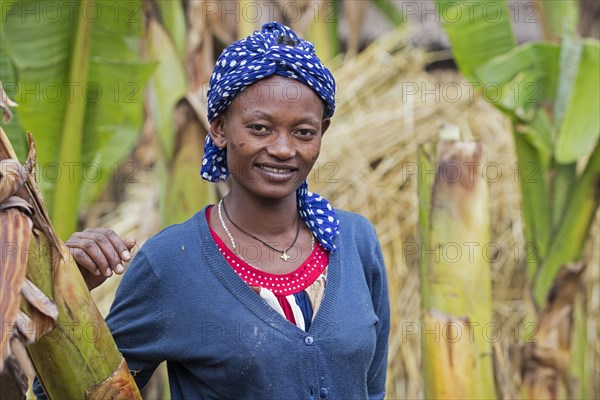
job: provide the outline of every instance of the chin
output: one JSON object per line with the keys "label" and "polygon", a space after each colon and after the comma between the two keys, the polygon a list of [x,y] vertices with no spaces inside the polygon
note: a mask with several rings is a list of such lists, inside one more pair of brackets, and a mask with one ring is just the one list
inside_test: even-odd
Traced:
{"label": "chin", "polygon": [[258,193],[257,194],[257,195],[266,199],[273,200],[282,200],[287,198],[290,196],[295,196],[295,189],[293,190],[272,190],[262,191]]}
{"label": "chin", "polygon": [[262,187],[258,188],[249,188],[247,189],[257,196],[265,199],[274,200],[281,200],[285,199],[290,196],[295,196],[296,189],[300,186],[301,182],[296,185],[266,185]]}

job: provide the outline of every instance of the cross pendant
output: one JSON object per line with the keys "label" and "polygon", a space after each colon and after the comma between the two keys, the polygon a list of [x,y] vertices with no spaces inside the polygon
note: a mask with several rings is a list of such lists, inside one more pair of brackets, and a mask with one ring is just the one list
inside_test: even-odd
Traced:
{"label": "cross pendant", "polygon": [[282,255],[279,257],[285,261],[283,262],[287,262],[290,257],[284,250],[282,254]]}

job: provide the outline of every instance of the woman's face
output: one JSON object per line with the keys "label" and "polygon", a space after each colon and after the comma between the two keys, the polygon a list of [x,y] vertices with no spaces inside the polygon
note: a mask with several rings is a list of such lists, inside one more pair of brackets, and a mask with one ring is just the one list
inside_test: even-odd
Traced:
{"label": "woman's face", "polygon": [[218,147],[227,149],[227,161],[236,190],[243,190],[262,198],[281,199],[294,194],[296,190],[307,177],[319,154],[322,136],[329,126],[330,120],[324,118],[324,104],[315,92],[307,86],[291,79],[275,75],[257,82],[238,94],[225,113],[217,117],[211,125],[210,134]]}

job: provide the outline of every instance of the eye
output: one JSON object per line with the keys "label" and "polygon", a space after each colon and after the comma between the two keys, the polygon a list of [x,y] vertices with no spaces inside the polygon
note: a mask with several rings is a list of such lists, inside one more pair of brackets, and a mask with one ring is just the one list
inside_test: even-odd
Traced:
{"label": "eye", "polygon": [[298,129],[296,132],[296,134],[302,138],[310,138],[316,135],[317,134],[316,131],[315,131],[311,129]]}
{"label": "eye", "polygon": [[266,126],[259,124],[252,124],[247,127],[254,133],[258,133],[263,134],[268,132],[268,130]]}

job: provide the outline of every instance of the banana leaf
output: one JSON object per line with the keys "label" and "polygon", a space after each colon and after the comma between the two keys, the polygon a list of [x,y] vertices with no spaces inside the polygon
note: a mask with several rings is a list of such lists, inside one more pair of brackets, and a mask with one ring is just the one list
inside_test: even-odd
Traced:
{"label": "banana leaf", "polygon": [[527,139],[527,135],[519,132],[514,128],[514,135],[518,162],[516,166],[523,204],[524,232],[528,254],[534,254],[536,257],[526,257],[525,261],[528,274],[531,280],[537,274],[540,260],[546,252],[550,236],[550,215],[547,195],[548,191],[547,179],[543,169],[543,163],[540,158],[540,154]]}
{"label": "banana leaf", "polygon": [[583,45],[578,71],[571,94],[559,132],[555,150],[555,156],[557,161],[562,164],[574,162],[585,154],[589,153],[600,136],[600,115],[598,111],[600,107],[600,43],[596,40],[586,40]]}
{"label": "banana leaf", "polygon": [[169,33],[181,60],[184,60],[186,53],[185,47],[186,45],[186,21],[184,12],[182,2],[178,0],[172,0],[164,1],[165,0],[156,2],[160,11],[160,15],[163,26],[164,24],[165,30]]}
{"label": "banana leaf", "polygon": [[558,45],[550,43],[528,43],[517,47],[479,66],[475,70],[476,74],[484,88],[496,86],[500,88],[498,96],[491,97],[488,93],[487,99],[502,110],[521,120],[531,121],[536,113],[536,108],[540,106],[544,100],[554,100],[556,91],[560,49]]}
{"label": "banana leaf", "polygon": [[175,143],[173,112],[176,104],[187,94],[187,82],[182,62],[178,56],[176,47],[169,34],[158,21],[152,18],[148,24],[147,37],[146,41],[150,58],[158,61],[157,68],[150,81],[149,86],[148,104],[152,115],[164,157],[169,160],[173,155]]}
{"label": "banana leaf", "polygon": [[140,2],[69,1],[52,3],[55,13],[51,15],[45,2],[15,1],[2,8],[2,33],[6,52],[15,66],[18,90],[14,100],[19,104],[20,126],[37,134],[40,166],[40,183],[59,236],[67,238],[76,228],[77,209],[94,198],[109,181],[111,169],[131,150],[139,133],[142,120],[142,94],[145,84],[153,69],[152,64],[141,61],[138,53],[143,24]]}
{"label": "banana leaf", "polygon": [[[3,118],[0,118],[0,127],[2,127],[13,144],[16,154],[22,159],[26,158],[27,150],[27,142],[25,130],[21,127],[18,109],[12,108],[12,120],[6,123]],[[14,66],[12,62],[5,52],[4,37],[0,35],[0,84],[10,98],[16,98],[17,86],[13,83],[17,81],[15,74]]]}
{"label": "banana leaf", "polygon": [[460,71],[469,79],[475,79],[475,69],[494,58],[507,52],[515,46],[515,39],[511,27],[510,14],[505,1],[493,0],[485,0],[480,2],[447,0],[436,0],[435,2],[438,13],[442,19],[442,25],[448,36],[452,45],[453,53]]}
{"label": "banana leaf", "polygon": [[536,10],[540,11],[542,25],[546,39],[559,38],[566,34],[571,34],[576,32],[579,19],[579,1],[547,1],[535,0]]}
{"label": "banana leaf", "polygon": [[557,78],[557,92],[554,101],[554,125],[560,127],[562,123],[568,103],[572,96],[576,77],[578,73],[583,47],[583,40],[573,35],[569,35],[563,38],[560,48],[559,67],[561,72]]}
{"label": "banana leaf", "polygon": [[[213,186],[201,180],[199,175],[202,159],[202,149],[206,132],[204,125],[197,120],[196,114],[184,100],[188,90],[188,82],[184,66],[177,54],[176,46],[166,27],[160,24],[152,15],[148,21],[147,41],[148,54],[159,63],[148,87],[148,103],[160,145],[157,169],[161,187],[160,218],[161,227],[182,222],[190,217],[200,208],[215,201],[216,194]],[[174,116],[176,113],[179,117],[177,127]]]}
{"label": "banana leaf", "polygon": [[554,281],[561,268],[568,263],[579,261],[594,216],[600,204],[600,197],[598,193],[598,182],[600,182],[600,145],[596,144],[595,148],[591,155],[583,172],[577,179],[573,186],[561,219],[553,236],[542,269],[535,280],[533,293],[538,304],[544,304]]}

